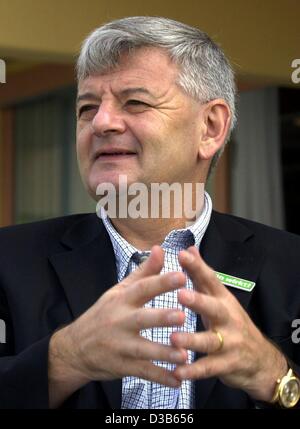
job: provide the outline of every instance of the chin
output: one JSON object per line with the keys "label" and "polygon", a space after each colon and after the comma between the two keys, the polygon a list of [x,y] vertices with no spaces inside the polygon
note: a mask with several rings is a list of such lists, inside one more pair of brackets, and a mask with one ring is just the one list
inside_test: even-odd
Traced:
{"label": "chin", "polygon": [[[117,172],[106,172],[103,174],[99,174],[95,177],[91,178],[87,181],[88,185],[89,193],[93,192],[92,193],[96,196],[96,192],[99,185],[109,184],[110,187],[111,185],[115,188],[118,193],[119,189],[119,185],[123,183],[128,186],[129,186],[134,183],[141,182],[141,180],[132,176],[132,174],[129,175],[129,174]],[[126,176],[125,182],[126,183],[122,182],[122,177]]]}

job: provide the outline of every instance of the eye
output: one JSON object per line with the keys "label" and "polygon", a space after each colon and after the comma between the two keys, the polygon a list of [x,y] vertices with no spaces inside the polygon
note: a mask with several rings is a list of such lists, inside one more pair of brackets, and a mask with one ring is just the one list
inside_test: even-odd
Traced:
{"label": "eye", "polygon": [[129,101],[128,99],[127,104],[134,104],[132,105],[141,104],[146,104],[146,103],[140,100],[132,99],[130,100]]}
{"label": "eye", "polygon": [[93,118],[97,112],[98,108],[98,106],[96,105],[84,105],[79,109],[78,113],[78,117],[82,119],[87,120],[93,119]]}
{"label": "eye", "polygon": [[144,106],[149,106],[149,104],[145,102],[140,100],[132,99],[133,100],[129,100],[125,103],[128,105],[137,106],[141,105]]}
{"label": "eye", "polygon": [[134,99],[129,99],[131,100],[126,101],[125,105],[129,111],[130,112],[135,113],[139,113],[145,111],[147,108],[152,107],[149,104],[143,101]]}

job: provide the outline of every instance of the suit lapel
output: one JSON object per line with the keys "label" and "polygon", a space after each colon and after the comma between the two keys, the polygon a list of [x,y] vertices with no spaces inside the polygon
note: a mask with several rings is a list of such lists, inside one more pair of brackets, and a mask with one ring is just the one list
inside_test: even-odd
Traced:
{"label": "suit lapel", "polygon": [[[257,244],[252,232],[245,226],[230,216],[226,217],[213,212],[211,221],[201,244],[200,249],[200,253],[207,264],[217,271],[231,275],[240,278],[256,282],[264,259],[264,253],[260,245]],[[203,408],[217,382],[217,377],[196,381],[196,408]],[[249,292],[229,287],[230,292],[233,293],[243,307],[247,309],[255,289]],[[197,322],[197,331],[202,331],[204,328],[200,317],[198,315]],[[197,355],[196,359],[202,356]]]}
{"label": "suit lapel", "polygon": [[[89,215],[76,224],[63,236],[62,241],[64,251],[54,254],[49,257],[50,262],[57,274],[64,290],[74,319],[78,317],[97,301],[98,298],[108,289],[112,286],[117,283],[117,276],[113,249],[108,235],[100,219],[95,215]],[[121,380],[112,380],[114,381],[101,382],[112,408],[120,408],[121,400]]]}

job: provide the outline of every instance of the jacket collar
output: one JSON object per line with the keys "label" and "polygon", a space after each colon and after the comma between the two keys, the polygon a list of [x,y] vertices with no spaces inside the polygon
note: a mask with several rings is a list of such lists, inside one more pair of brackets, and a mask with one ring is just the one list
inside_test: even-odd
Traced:
{"label": "jacket collar", "polygon": [[[49,257],[50,261],[58,276],[64,290],[74,319],[78,317],[97,301],[98,298],[108,289],[112,286],[117,283],[117,276],[114,253],[109,237],[100,219],[95,215],[87,215],[69,229],[64,235],[61,240],[62,248],[62,252],[54,254]],[[117,409],[121,407],[121,380],[100,382],[107,396],[111,408]]]}

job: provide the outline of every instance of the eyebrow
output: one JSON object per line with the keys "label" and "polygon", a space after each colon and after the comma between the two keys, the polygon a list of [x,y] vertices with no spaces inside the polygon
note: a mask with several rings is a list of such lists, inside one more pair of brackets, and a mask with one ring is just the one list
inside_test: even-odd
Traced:
{"label": "eyebrow", "polygon": [[146,88],[142,87],[135,87],[131,88],[125,89],[120,92],[121,94],[127,96],[132,94],[133,93],[139,93],[148,95],[153,98],[153,96]]}
{"label": "eyebrow", "polygon": [[[124,96],[128,96],[134,93],[138,93],[145,94],[151,97],[151,98],[155,98],[153,96],[146,88],[142,87],[135,87],[133,88],[128,88],[121,91],[120,94]],[[80,101],[85,100],[91,100],[99,102],[101,101],[100,97],[91,92],[87,92],[77,96],[76,103],[78,104]]]}
{"label": "eyebrow", "polygon": [[78,104],[80,101],[85,100],[91,100],[99,102],[100,100],[100,98],[96,95],[95,94],[90,92],[86,92],[86,93],[81,94],[77,96],[76,103]]}

